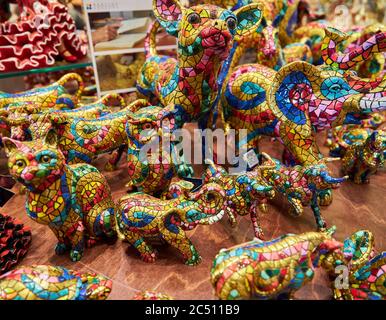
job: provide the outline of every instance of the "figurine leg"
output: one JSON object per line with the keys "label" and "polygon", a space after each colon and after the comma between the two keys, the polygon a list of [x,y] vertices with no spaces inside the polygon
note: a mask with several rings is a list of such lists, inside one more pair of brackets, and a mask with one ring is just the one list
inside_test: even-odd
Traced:
{"label": "figurine leg", "polygon": [[257,210],[253,208],[251,208],[250,218],[251,218],[252,223],[255,235],[255,237],[261,240],[264,240],[264,234],[259,220]]}
{"label": "figurine leg", "polygon": [[318,230],[322,231],[323,230],[326,228],[326,223],[322,217],[318,203],[318,197],[316,193],[315,193],[311,203],[311,208],[313,212],[316,222]]}
{"label": "figurine leg", "polygon": [[288,198],[289,202],[291,205],[289,212],[290,215],[296,217],[298,217],[302,215],[303,213],[303,206],[300,200],[298,199],[292,198]]}
{"label": "figurine leg", "polygon": [[82,222],[80,221],[73,226],[73,230],[69,238],[71,245],[70,257],[73,262],[79,261],[82,257],[84,252],[85,242],[85,229]]}
{"label": "figurine leg", "polygon": [[61,232],[54,228],[51,228],[51,229],[55,235],[58,241],[58,242],[55,247],[55,251],[56,255],[62,255],[66,253],[71,247],[72,246],[68,245],[68,239],[65,237],[63,232]]}
{"label": "figurine leg", "polygon": [[113,151],[108,162],[105,166],[105,170],[108,171],[112,171],[116,170],[119,162],[124,152],[125,154],[127,146],[125,145],[121,145],[117,150]]}
{"label": "figurine leg", "polygon": [[178,233],[172,232],[165,228],[166,229],[160,230],[160,231],[164,240],[177,249],[183,254],[185,260],[185,264],[192,266],[199,264],[201,262],[201,258],[199,254],[192,243],[187,237],[184,231],[183,232],[180,228]]}
{"label": "figurine leg", "polygon": [[152,246],[146,243],[144,238],[139,234],[131,232],[124,232],[125,239],[140,253],[141,257],[141,258],[144,262],[151,263],[155,262],[157,256],[156,252],[152,247]]}

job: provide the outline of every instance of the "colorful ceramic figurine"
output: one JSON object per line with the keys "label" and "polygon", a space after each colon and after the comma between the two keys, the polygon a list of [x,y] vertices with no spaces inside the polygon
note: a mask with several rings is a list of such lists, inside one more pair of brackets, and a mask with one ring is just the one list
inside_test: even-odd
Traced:
{"label": "colorful ceramic figurine", "polygon": [[31,232],[30,228],[24,226],[20,221],[16,220],[9,216],[0,213],[0,275],[6,272],[9,270],[21,260],[26,253],[30,245],[31,241]]}
{"label": "colorful ceramic figurine", "polygon": [[173,298],[166,294],[152,291],[145,291],[143,292],[137,293],[136,295],[132,297],[132,300],[174,300]]}
{"label": "colorful ceramic figurine", "polygon": [[175,122],[174,113],[169,107],[165,108],[150,106],[151,107],[142,108],[130,116],[126,126],[126,131],[128,139],[128,152],[127,156],[129,179],[128,187],[135,187],[140,191],[149,194],[163,196],[168,192],[169,185],[173,178],[177,177],[180,169],[184,172],[188,171],[188,166],[180,162],[172,140],[172,133],[175,128]]}
{"label": "colorful ceramic figurine", "polygon": [[48,225],[58,239],[55,250],[56,254],[63,254],[70,248],[70,256],[72,261],[77,261],[81,259],[85,245],[92,246],[100,238],[114,238],[115,234],[114,225],[115,221],[114,216],[115,207],[108,184],[103,175],[99,173],[97,169],[87,164],[67,165],[64,157],[58,147],[57,134],[51,129],[44,139],[35,140],[31,142],[21,142],[7,138],[2,139],[4,144],[8,158],[8,165],[10,174],[27,188],[26,210],[29,217],[39,223]]}
{"label": "colorful ceramic figurine", "polygon": [[87,44],[76,32],[75,22],[70,15],[66,6],[59,3],[46,0],[18,0],[21,17],[19,21],[15,22],[8,21],[0,24],[0,72],[8,72],[20,70],[26,70],[54,65],[56,57],[61,56],[66,60],[70,62],[74,62],[78,59],[84,57],[87,53]]}
{"label": "colorful ceramic figurine", "polygon": [[[90,163],[95,156],[112,151],[116,149],[121,149],[120,155],[123,153],[123,146],[127,144],[127,136],[125,130],[126,123],[130,115],[138,108],[149,105],[146,100],[137,100],[125,108],[115,113],[109,114],[100,118],[88,120],[81,118],[74,117],[74,114],[60,113],[48,113],[35,115],[31,115],[29,119],[23,119],[22,122],[26,122],[33,141],[42,138],[52,129],[56,130],[58,137],[58,146],[63,153],[68,164],[81,163]],[[119,156],[112,159],[112,163],[109,163],[109,168],[113,169],[119,160]]]}
{"label": "colorful ceramic figurine", "polygon": [[274,187],[277,192],[283,194],[287,199],[291,206],[290,213],[295,216],[300,216],[303,212],[303,206],[311,206],[316,222],[318,230],[322,230],[326,227],[326,223],[321,215],[318,200],[318,196],[321,191],[333,188],[337,188],[349,177],[339,178],[334,178],[330,176],[329,170],[325,163],[334,159],[322,159],[316,164],[304,166],[287,167],[281,164],[280,161],[270,158],[267,154],[262,155],[268,160],[264,162],[261,169],[263,177],[268,183]]}
{"label": "colorful ceramic figurine", "polygon": [[[351,121],[353,114],[362,115],[385,110],[386,85],[381,81],[357,78],[351,71],[344,71],[333,68],[344,65],[337,63],[330,68],[319,68],[305,62],[293,62],[283,67],[276,73],[271,69],[257,65],[247,65],[237,68],[230,77],[222,102],[225,119],[230,127],[235,129],[244,128],[249,130],[248,139],[250,143],[260,135],[266,135],[280,138],[288,150],[298,162],[305,165],[318,163],[319,159],[319,151],[315,141],[314,132],[332,128]],[[377,50],[383,50],[380,33],[364,43],[362,47],[346,55],[346,59],[351,59],[350,67],[353,67],[356,61],[364,61],[369,55],[361,53]],[[339,36],[336,31],[330,29],[328,36],[329,43],[335,43],[333,39]],[[326,50],[326,54],[336,61],[335,50]]]}
{"label": "colorful ceramic figurine", "polygon": [[[138,78],[137,88],[140,92],[165,106],[174,105],[176,110],[176,124],[179,129],[186,122],[198,122],[200,128],[207,128],[212,110],[212,106],[218,94],[217,78],[220,71],[222,62],[228,57],[233,40],[249,33],[255,32],[259,25],[261,18],[261,10],[258,4],[252,4],[242,7],[234,12],[208,5],[200,5],[186,9],[176,0],[153,0],[153,9],[157,20],[152,26],[146,41],[146,55],[147,59]],[[170,57],[157,55],[155,48],[155,34],[160,25],[169,33],[174,36],[178,36],[178,55],[177,60]]]}
{"label": "colorful ceramic figurine", "polygon": [[21,267],[0,276],[0,300],[105,300],[111,292],[112,286],[112,281],[101,275],[94,273],[79,272],[56,266],[39,265],[28,267]]}
{"label": "colorful ceramic figurine", "polygon": [[[13,108],[16,105],[24,106],[26,104],[33,104],[38,105],[42,109],[54,108],[57,109],[72,109],[76,107],[80,96],[84,89],[83,80],[77,73],[68,73],[56,82],[46,87],[42,88],[33,89],[25,92],[13,94],[2,92],[0,92],[0,108],[5,108],[12,104]],[[78,86],[77,92],[73,95],[69,94],[64,85],[72,81],[76,81]]]}
{"label": "colorful ceramic figurine", "polygon": [[201,260],[200,255],[185,233],[185,230],[190,230],[194,228],[199,224],[204,225],[209,225],[218,222],[223,216],[225,212],[225,192],[218,184],[205,184],[198,192],[187,192],[176,199],[168,200],[161,200],[152,196],[142,193],[133,193],[120,199],[118,206],[119,208],[116,217],[118,230],[121,238],[129,242],[140,254],[142,259],[146,262],[154,262],[156,259],[156,252],[149,243],[149,238],[159,237],[180,251],[184,257],[185,264],[190,265],[197,265]]}
{"label": "colorful ceramic figurine", "polygon": [[227,214],[231,219],[231,224],[235,225],[236,221],[235,216],[238,215],[243,216],[250,215],[254,230],[255,236],[261,240],[263,237],[263,232],[258,218],[258,208],[267,213],[267,200],[272,199],[275,195],[273,187],[267,184],[262,177],[261,172],[265,168],[261,167],[257,167],[252,171],[236,175],[230,175],[225,169],[220,166],[216,165],[212,162],[207,160],[207,164],[209,164],[204,176],[204,183],[214,182],[220,185],[225,189],[226,195],[226,206]]}
{"label": "colorful ceramic figurine", "polygon": [[360,142],[358,141],[348,147],[342,159],[342,169],[343,173],[348,175],[357,184],[369,183],[369,179],[371,175],[376,173],[376,171],[384,166],[386,149],[386,133],[382,130],[370,132],[362,128],[364,140]]}
{"label": "colorful ceramic figurine", "polygon": [[211,281],[217,297],[223,300],[248,299],[284,299],[293,298],[295,292],[312,279],[314,275],[314,269],[323,265],[326,257],[341,249],[343,245],[332,238],[334,227],[326,232],[309,232],[298,235],[288,234],[267,242],[256,240],[232,247],[228,249],[222,249],[215,258],[211,271]]}

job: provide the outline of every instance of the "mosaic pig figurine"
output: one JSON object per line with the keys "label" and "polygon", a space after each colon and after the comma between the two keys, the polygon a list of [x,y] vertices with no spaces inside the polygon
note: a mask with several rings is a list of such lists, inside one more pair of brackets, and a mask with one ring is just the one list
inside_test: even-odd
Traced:
{"label": "mosaic pig figurine", "polygon": [[[374,131],[370,134],[362,141],[358,141],[347,148],[346,152],[342,159],[342,169],[343,173],[349,175],[350,179],[354,181],[357,184],[369,183],[369,177],[377,172],[378,169],[384,167],[386,148],[386,133],[381,130],[377,131]],[[363,129],[363,135],[365,135],[365,129]]]}
{"label": "mosaic pig figurine", "polygon": [[247,299],[291,299],[296,291],[313,279],[314,269],[320,266],[324,267],[324,261],[328,256],[341,249],[343,244],[333,239],[332,234],[336,229],[332,228],[326,232],[309,232],[297,235],[287,234],[273,240],[266,242],[255,240],[227,249],[222,249],[214,260],[211,272],[211,282],[218,298],[224,300]]}
{"label": "mosaic pig figurine", "polygon": [[208,167],[204,175],[204,182],[207,183],[211,182],[220,184],[225,189],[227,206],[226,208],[228,216],[232,225],[236,224],[235,216],[238,215],[243,216],[250,215],[255,235],[259,239],[263,238],[263,231],[259,222],[257,211],[259,207],[263,212],[267,212],[267,200],[274,198],[275,192],[272,186],[268,185],[262,177],[260,171],[264,168],[260,167],[257,167],[252,171],[235,175],[231,175],[222,167],[213,163],[212,161],[206,160]]}
{"label": "mosaic pig figurine", "polygon": [[13,270],[5,274],[0,277],[0,300],[105,300],[111,292],[112,286],[112,281],[101,275],[94,273],[86,273],[69,270],[63,267],[43,265],[36,265],[38,266],[22,267]]}
{"label": "mosaic pig figurine", "polygon": [[190,230],[194,228],[198,225],[209,225],[218,222],[225,215],[225,192],[218,184],[207,184],[202,186],[199,191],[183,193],[180,197],[170,200],[161,200],[145,193],[133,193],[121,198],[118,204],[119,209],[116,218],[119,237],[129,242],[140,254],[142,259],[146,262],[155,262],[156,258],[156,252],[150,244],[149,238],[159,237],[180,251],[184,255],[185,264],[193,266],[201,262],[201,258],[198,252],[185,233],[185,230]]}
{"label": "mosaic pig figurine", "polygon": [[[323,159],[316,164],[304,166],[287,167],[281,164],[279,160],[273,159],[266,154],[262,155],[268,160],[263,163],[262,173],[265,180],[274,187],[277,192],[283,194],[291,205],[290,214],[296,216],[300,216],[303,212],[303,206],[311,206],[316,222],[318,230],[322,230],[326,227],[326,223],[321,215],[318,200],[318,196],[320,191],[332,188],[337,188],[349,177],[338,178],[334,178],[330,176],[329,170],[325,163],[336,159],[331,158]],[[265,167],[270,164],[275,165],[275,169]]]}
{"label": "mosaic pig figurine", "polygon": [[10,173],[14,179],[23,184],[27,189],[26,211],[29,217],[38,223],[48,225],[58,239],[55,250],[56,254],[64,254],[69,248],[71,261],[79,261],[83,254],[85,245],[90,246],[94,245],[98,239],[103,238],[114,239],[116,235],[114,213],[115,207],[108,184],[103,175],[93,166],[86,164],[67,165],[64,156],[58,148],[58,138],[54,131],[50,130],[45,138],[29,142],[22,142],[8,138],[3,139],[8,159],[8,165]]}

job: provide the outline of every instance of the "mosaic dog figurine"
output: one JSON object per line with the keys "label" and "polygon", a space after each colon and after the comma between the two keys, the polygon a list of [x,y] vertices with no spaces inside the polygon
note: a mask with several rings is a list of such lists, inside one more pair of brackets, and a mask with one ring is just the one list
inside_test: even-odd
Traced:
{"label": "mosaic dog figurine", "polygon": [[272,186],[268,185],[262,177],[261,172],[260,171],[264,168],[258,167],[252,171],[235,175],[230,175],[223,167],[216,165],[211,161],[206,160],[208,167],[204,175],[204,183],[216,183],[222,186],[226,193],[226,206],[227,214],[230,218],[231,225],[236,225],[235,215],[243,216],[250,215],[255,235],[257,238],[262,239],[264,235],[259,221],[257,211],[259,207],[263,212],[267,212],[267,200],[274,198],[275,192]]}
{"label": "mosaic dog figurine", "polygon": [[54,131],[50,130],[44,139],[35,140],[31,142],[21,142],[7,138],[3,139],[8,159],[8,168],[13,178],[24,185],[27,189],[26,211],[29,217],[38,223],[48,225],[59,241],[54,251],[58,254],[63,254],[69,248],[71,261],[79,261],[83,254],[85,245],[92,246],[100,238],[113,238],[116,234],[114,227],[115,220],[114,215],[115,207],[108,184],[103,175],[99,173],[97,169],[87,164],[67,165],[64,156],[58,148],[58,137]]}
{"label": "mosaic dog figurine", "polygon": [[177,179],[179,168],[181,164],[172,140],[172,133],[175,128],[175,121],[173,109],[168,107],[164,108],[153,106],[139,109],[139,110],[131,115],[126,125],[126,131],[128,139],[128,151],[127,155],[128,171],[130,180],[127,186],[137,188],[137,190],[148,194],[164,197],[168,191],[172,179]]}
{"label": "mosaic dog figurine", "polygon": [[[329,158],[320,160],[317,164],[305,166],[286,167],[277,160],[270,157],[266,154],[262,154],[266,159],[261,170],[263,178],[267,181],[268,184],[273,186],[277,192],[285,196],[291,205],[290,214],[297,216],[303,215],[303,206],[311,206],[316,222],[318,230],[322,230],[326,227],[326,223],[321,215],[318,200],[319,192],[328,189],[337,188],[349,177],[339,178],[335,178],[331,177],[326,162],[334,160]],[[271,164],[271,168],[267,167]]]}
{"label": "mosaic dog figurine", "polygon": [[[198,122],[200,128],[207,128],[212,110],[212,106],[218,94],[217,78],[220,71],[222,62],[228,57],[234,39],[255,31],[258,27],[261,19],[261,10],[258,4],[251,4],[240,8],[234,12],[211,5],[200,5],[189,8],[182,7],[178,0],[153,0],[153,10],[157,20],[151,27],[146,42],[146,61],[137,80],[137,88],[140,93],[152,99],[154,105],[160,102],[162,106],[174,105],[176,110],[176,124],[179,129],[185,122]],[[161,25],[170,34],[178,37],[178,54],[177,59],[157,55],[155,48],[155,39],[156,31]]]}
{"label": "mosaic dog figurine", "polygon": [[186,235],[184,230],[190,230],[194,228],[198,225],[209,225],[218,222],[225,215],[225,192],[218,184],[205,184],[198,192],[188,192],[175,199],[167,200],[161,200],[152,196],[142,193],[133,193],[120,199],[118,205],[119,209],[116,218],[120,237],[128,241],[140,254],[142,259],[146,262],[154,262],[156,259],[156,252],[149,243],[149,237],[159,237],[180,251],[184,257],[185,264],[190,265],[196,265],[201,261],[201,257],[194,246]]}
{"label": "mosaic dog figurine", "polygon": [[364,139],[353,144],[348,147],[342,159],[342,172],[350,177],[355,183],[360,184],[369,183],[369,177],[377,172],[377,170],[384,166],[386,150],[386,133],[382,130],[370,132],[368,130],[362,129],[363,134],[362,135]]}
{"label": "mosaic dog figurine", "polygon": [[112,281],[101,275],[94,273],[87,273],[70,270],[63,267],[43,265],[38,265],[27,267],[21,267],[0,276],[0,300],[105,300],[111,291],[112,287]]}
{"label": "mosaic dog figurine", "polygon": [[293,298],[295,292],[307,283],[313,279],[315,267],[323,266],[326,257],[341,249],[343,244],[333,239],[334,228],[325,232],[309,232],[297,235],[288,234],[267,242],[256,240],[238,245],[228,249],[222,249],[214,260],[211,272],[211,281],[217,297],[222,300],[251,299],[286,299]]}
{"label": "mosaic dog figurine", "polygon": [[[39,105],[42,108],[69,109],[73,109],[77,106],[80,96],[84,89],[83,79],[77,73],[68,73],[56,82],[44,88],[38,88],[20,93],[13,94],[2,92],[0,92],[0,108],[7,108],[8,105],[13,104],[18,104],[22,105],[28,103]],[[78,89],[74,95],[69,94],[64,86],[71,81],[76,81],[78,85]]]}

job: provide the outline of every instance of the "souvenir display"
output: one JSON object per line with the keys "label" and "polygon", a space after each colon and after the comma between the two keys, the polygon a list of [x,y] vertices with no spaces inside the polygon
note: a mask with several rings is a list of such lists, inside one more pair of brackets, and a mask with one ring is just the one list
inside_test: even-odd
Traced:
{"label": "souvenir display", "polygon": [[0,275],[6,272],[19,262],[27,252],[29,248],[31,241],[31,229],[25,226],[19,221],[9,216],[0,213]]}
{"label": "souvenir display", "polygon": [[370,176],[376,173],[378,169],[382,168],[384,166],[386,150],[386,133],[382,130],[370,132],[368,130],[362,129],[364,131],[362,135],[363,139],[362,141],[358,141],[348,147],[342,159],[342,169],[343,173],[348,175],[354,182],[358,184],[369,183]]}
{"label": "souvenir display", "polygon": [[343,244],[331,238],[335,228],[333,228],[325,232],[309,232],[297,235],[288,234],[267,242],[255,240],[226,249],[221,250],[214,260],[211,272],[211,282],[219,299],[225,300],[248,299],[291,299],[297,290],[313,279],[315,267],[323,266],[323,262],[327,256],[342,248]]}
{"label": "souvenir display", "polygon": [[[36,104],[41,108],[72,109],[76,107],[78,103],[78,100],[84,89],[83,80],[77,73],[69,73],[56,82],[46,87],[33,89],[20,93],[13,94],[2,92],[0,92],[0,108],[6,108],[10,105],[15,108],[15,105]],[[72,96],[64,86],[72,81],[76,81],[78,87],[76,93]]]}
{"label": "souvenir display", "polygon": [[275,194],[273,187],[267,184],[263,178],[262,173],[265,168],[261,166],[250,172],[244,173],[237,175],[229,175],[225,169],[209,161],[209,165],[204,176],[204,182],[208,183],[212,182],[221,185],[224,189],[226,193],[226,206],[227,214],[230,219],[231,225],[236,225],[236,215],[244,216],[249,214],[250,215],[255,235],[258,239],[263,239],[263,231],[259,222],[258,208],[264,212],[267,212],[267,200],[274,198]]}
{"label": "souvenir display", "polygon": [[201,260],[199,253],[187,236],[184,230],[191,230],[198,225],[209,225],[217,222],[221,220],[225,213],[225,191],[218,184],[205,184],[198,192],[188,192],[175,199],[169,200],[161,200],[152,196],[142,193],[133,193],[120,199],[118,206],[118,211],[116,218],[120,237],[130,243],[140,254],[142,259],[146,262],[155,262],[156,258],[156,252],[146,238],[158,236],[177,249],[184,257],[185,264],[190,265],[197,265]]}
{"label": "souvenir display", "polygon": [[[362,4],[357,1],[269,0],[154,0],[143,3],[134,0],[98,1],[83,2],[54,0],[0,0],[0,149],[0,210],[13,215],[0,214],[0,300],[101,300],[109,298],[139,300],[206,299],[236,300],[245,299],[285,299],[386,300],[384,170],[386,151],[386,28],[382,6],[372,0]],[[179,307],[159,307],[153,302],[144,312],[149,315],[178,314]],[[87,54],[86,31],[90,38],[92,64],[86,61],[68,65]],[[113,281],[121,287],[109,296]],[[17,267],[22,258],[29,266]],[[312,212],[313,216],[300,217],[304,212]],[[283,217],[287,210],[294,218]],[[31,230],[23,224],[31,220]]]}
{"label": "souvenir display", "polygon": [[25,70],[50,66],[55,63],[55,59],[60,56],[71,63],[87,55],[87,43],[76,33],[75,22],[69,14],[67,7],[59,3],[45,0],[19,0],[18,2],[21,15],[19,21],[1,23],[0,28],[0,72],[9,72],[19,70]]}
{"label": "souvenir display", "polygon": [[0,277],[0,300],[105,300],[109,295],[112,289],[112,281],[101,275],[94,273],[73,271],[60,266],[37,265],[35,266],[26,266],[15,269],[1,276]]}
{"label": "souvenir display", "polygon": [[266,160],[261,168],[262,176],[268,183],[274,187],[277,192],[285,196],[291,207],[289,212],[294,216],[298,216],[303,215],[303,206],[310,206],[312,210],[319,230],[326,228],[326,223],[322,217],[318,201],[319,192],[333,188],[337,188],[349,177],[337,178],[332,177],[326,163],[336,159],[321,159],[318,163],[311,165],[287,167],[280,163],[280,161],[273,159],[266,154],[262,154],[266,157]]}
{"label": "souvenir display", "polygon": [[[207,128],[213,104],[218,94],[217,78],[221,68],[221,62],[228,58],[233,39],[255,31],[258,27],[261,19],[261,10],[258,4],[251,4],[240,8],[233,12],[213,6],[199,5],[195,7],[185,8],[176,0],[153,0],[153,7],[157,22],[153,23],[146,40],[146,61],[138,78],[137,88],[139,92],[165,106],[174,105],[176,110],[176,124],[179,128],[186,122],[198,121],[200,128]],[[155,48],[155,34],[160,26],[164,27],[168,33],[178,37],[178,55],[177,59],[157,55]]]}
{"label": "souvenir display", "polygon": [[69,249],[71,261],[79,261],[83,254],[85,246],[93,246],[99,238],[115,238],[114,217],[115,205],[112,200],[110,189],[104,176],[95,168],[87,164],[79,165],[66,165],[65,158],[58,148],[58,138],[53,130],[50,130],[44,139],[35,140],[31,142],[21,142],[7,138],[2,138],[9,159],[8,164],[10,174],[27,188],[26,210],[29,217],[39,223],[48,225],[57,238],[58,242],[55,248],[56,254],[63,254]]}

